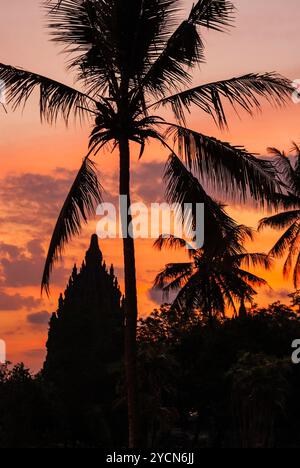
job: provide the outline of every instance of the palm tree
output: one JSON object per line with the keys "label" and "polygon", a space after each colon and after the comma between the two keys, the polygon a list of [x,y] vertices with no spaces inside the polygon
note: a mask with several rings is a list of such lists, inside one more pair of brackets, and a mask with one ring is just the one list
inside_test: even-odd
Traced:
{"label": "palm tree", "polygon": [[[95,122],[90,141],[90,148],[59,216],[50,245],[41,287],[49,293],[49,280],[53,265],[72,236],[79,233],[82,223],[86,221],[95,204],[101,200],[101,188],[91,157],[97,155],[107,144],[119,150],[119,193],[126,196],[130,206],[130,141],[140,144],[140,158],[147,140],[156,139],[168,148],[168,141],[163,129],[172,128],[179,143],[179,155],[184,157],[187,165],[194,168],[200,177],[206,177],[220,190],[236,191],[244,201],[251,197],[261,204],[270,203],[278,185],[271,165],[249,153],[243,148],[230,145],[186,128],[184,116],[193,105],[199,107],[221,127],[228,125],[222,101],[227,100],[235,109],[240,108],[251,114],[259,107],[261,97],[278,106],[290,98],[291,83],[275,73],[251,74],[209,84],[200,84],[191,88],[192,71],[205,60],[203,34],[206,29],[224,31],[233,24],[234,5],[228,0],[197,0],[185,18],[178,0],[47,0],[45,5],[53,41],[65,46],[69,58],[68,67],[75,72],[78,85],[76,89],[36,73],[0,63],[0,78],[6,85],[7,101],[15,108],[25,105],[35,89],[39,90],[41,118],[51,123],[61,117],[68,123],[72,117],[94,116]],[[131,447],[136,446],[139,438],[136,372],[136,326],[138,313],[137,300],[134,242],[124,231],[123,249],[124,253],[126,325],[126,369],[128,390],[129,442]],[[176,123],[170,125],[155,113],[157,108],[168,107],[174,111]],[[132,218],[128,213],[124,224],[128,226]]]}
{"label": "palm tree", "polygon": [[[177,295],[172,304],[172,308],[177,311],[199,310],[210,322],[216,317],[225,317],[227,310],[232,309],[236,317],[245,315],[245,301],[253,302],[253,297],[256,293],[255,287],[263,286],[267,284],[265,280],[249,272],[245,268],[260,266],[269,269],[273,263],[270,257],[262,253],[247,253],[244,245],[247,240],[253,240],[253,233],[251,229],[242,225],[238,225],[225,213],[224,208],[207,194],[199,182],[177,157],[173,155],[169,159],[165,172],[166,196],[169,202],[184,204],[188,199],[195,207],[195,203],[205,203],[205,218],[204,222],[207,235],[203,249],[192,249],[189,244],[189,253],[191,261],[183,263],[173,263],[166,265],[165,269],[158,274],[155,280],[154,286],[163,291],[168,298],[171,291],[177,291]],[[163,235],[155,242],[155,246],[160,249],[164,247],[175,248],[186,248],[186,241],[175,237]],[[194,217],[192,213],[191,225],[194,223]]]}
{"label": "palm tree", "polygon": [[269,148],[269,152],[274,156],[274,164],[276,168],[287,188],[286,193],[280,196],[281,201],[286,211],[262,219],[259,224],[259,230],[269,227],[279,230],[285,229],[285,231],[270,251],[270,255],[276,258],[281,258],[287,253],[283,269],[283,275],[288,278],[293,268],[293,282],[296,290],[299,286],[300,270],[300,176],[300,147],[294,142],[291,151],[294,156],[294,164],[285,152],[281,152],[275,148]]}
{"label": "palm tree", "polygon": [[[257,294],[254,288],[267,285],[266,281],[245,269],[250,266],[262,266],[269,269],[271,265],[271,260],[267,255],[260,253],[247,253],[243,247],[237,242],[237,238],[247,239],[252,237],[251,230],[245,226],[239,225],[223,240],[223,244],[215,246],[215,252],[208,253],[203,249],[199,249],[192,252],[192,258],[190,262],[182,263],[173,263],[166,265],[165,269],[157,275],[154,286],[162,290],[168,296],[171,291],[179,291],[171,306],[176,310],[200,310],[204,317],[211,321],[216,317],[226,317],[226,310],[233,310],[235,316],[242,316],[241,312],[244,308],[245,301],[253,302],[253,296]],[[240,309],[236,308],[239,303]]]}

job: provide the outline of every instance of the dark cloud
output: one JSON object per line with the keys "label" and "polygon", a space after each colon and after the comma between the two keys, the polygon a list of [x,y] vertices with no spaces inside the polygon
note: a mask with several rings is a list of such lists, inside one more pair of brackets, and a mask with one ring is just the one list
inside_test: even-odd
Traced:
{"label": "dark cloud", "polygon": [[163,299],[163,295],[162,291],[159,290],[154,288],[150,288],[148,291],[148,295],[149,299],[156,303],[157,305],[161,305],[164,301]]}
{"label": "dark cloud", "polygon": [[0,244],[0,252],[5,255],[6,254],[10,257],[15,257],[21,254],[22,250],[20,247],[11,244],[1,243]]}
{"label": "dark cloud", "polygon": [[276,301],[290,302],[290,298],[288,296],[291,292],[290,290],[282,288],[283,289],[267,289],[266,292],[266,296],[267,296],[269,300]]}
{"label": "dark cloud", "polygon": [[24,353],[27,358],[37,359],[42,360],[45,358],[45,353],[46,353],[45,349],[31,349],[24,352]]}
{"label": "dark cloud", "polygon": [[170,293],[168,297],[160,290],[153,287],[149,289],[147,294],[149,299],[156,303],[158,305],[160,305],[166,303],[172,303],[175,299],[178,293],[179,292],[174,291]]}
{"label": "dark cloud", "polygon": [[7,225],[12,224],[16,226],[25,226],[31,231],[34,229],[44,236],[50,233],[53,226],[53,221],[57,218],[63,202],[74,179],[74,172],[65,170],[59,169],[48,175],[43,175],[31,173],[26,173],[15,175],[9,175],[0,181],[0,223]]}
{"label": "dark cloud", "polygon": [[157,162],[147,163],[141,163],[132,173],[133,180],[134,194],[140,198],[144,203],[149,203],[163,202],[165,198],[164,197],[164,193],[165,185],[163,182],[163,176],[165,164]]}
{"label": "dark cloud", "polygon": [[[2,287],[14,287],[39,286],[44,266],[45,254],[43,247],[52,233],[54,225],[63,203],[73,182],[76,171],[72,171],[62,168],[58,168],[49,175],[43,175],[31,173],[11,174],[0,180],[0,222],[3,232],[11,236],[12,229],[17,232],[21,232],[23,237],[32,240],[22,247],[11,244],[0,243],[0,278]],[[53,284],[63,284],[66,280],[68,272],[62,267],[57,267],[52,280]]]}
{"label": "dark cloud", "polygon": [[0,289],[0,311],[12,311],[19,310],[24,308],[28,310],[35,308],[41,305],[42,301],[31,296],[23,296],[20,294],[9,294]]}
{"label": "dark cloud", "polygon": [[62,202],[67,193],[68,189],[73,181],[74,177],[69,173],[61,174],[64,176],[50,175],[44,175],[29,173],[25,173],[18,175],[9,175],[1,181],[0,196],[0,200],[5,202],[5,204],[16,204],[23,208],[28,208],[28,205],[33,208],[38,209],[46,208],[52,212],[56,204]]}
{"label": "dark cloud", "polygon": [[35,326],[45,325],[48,324],[50,319],[51,315],[49,312],[45,311],[41,311],[37,312],[31,313],[27,315],[27,322]]}
{"label": "dark cloud", "polygon": [[[10,287],[38,286],[40,283],[44,266],[45,257],[45,253],[40,240],[38,239],[32,239],[26,246],[22,248],[13,245],[0,243],[0,252],[1,258],[0,262],[3,286]],[[55,269],[55,276],[54,278],[55,284],[59,284],[66,279],[68,272],[62,266]]]}

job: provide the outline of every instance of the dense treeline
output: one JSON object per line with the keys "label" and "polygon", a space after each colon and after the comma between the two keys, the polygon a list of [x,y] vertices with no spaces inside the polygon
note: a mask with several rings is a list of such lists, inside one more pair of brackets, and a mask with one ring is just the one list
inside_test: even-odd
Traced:
{"label": "dense treeline", "polygon": [[[300,385],[300,367],[291,363],[292,343],[300,334],[300,317],[293,309],[278,302],[262,309],[254,307],[246,317],[208,321],[196,313],[176,312],[166,305],[155,311],[146,319],[140,321],[138,337],[139,348],[140,402],[144,445],[148,447],[200,448],[205,447],[300,447],[300,430],[298,426],[300,407],[298,396]],[[126,447],[127,431],[125,381],[121,364],[109,370],[117,377],[117,384],[111,390],[113,400],[108,411],[101,401],[101,387],[98,400],[89,401],[91,378],[86,386],[81,382],[78,386],[80,393],[56,386],[41,373],[33,377],[23,364],[13,366],[7,365],[2,367],[0,373],[0,448],[19,447]],[[81,374],[73,377],[79,380],[83,378]]]}

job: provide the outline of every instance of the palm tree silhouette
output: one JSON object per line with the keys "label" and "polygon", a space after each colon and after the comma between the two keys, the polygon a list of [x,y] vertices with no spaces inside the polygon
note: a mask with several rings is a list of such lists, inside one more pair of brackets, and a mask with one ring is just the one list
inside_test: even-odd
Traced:
{"label": "palm tree silhouette", "polygon": [[174,290],[180,289],[172,305],[176,310],[192,310],[199,309],[203,315],[211,321],[216,317],[225,317],[227,310],[232,309],[235,316],[242,316],[241,312],[244,308],[245,301],[253,302],[253,297],[256,293],[255,287],[267,285],[267,281],[244,269],[250,266],[263,266],[270,269],[271,259],[264,253],[247,253],[241,245],[236,244],[236,236],[246,238],[252,238],[251,231],[245,226],[239,225],[224,241],[223,246],[216,246],[215,252],[209,254],[200,248],[192,252],[192,262],[182,263],[171,263],[156,277],[155,286],[161,289],[167,294]]}
{"label": "palm tree silhouette", "polygon": [[[272,264],[272,259],[268,255],[261,253],[248,253],[243,245],[248,240],[253,240],[253,231],[246,226],[238,225],[226,213],[223,206],[207,195],[200,183],[176,156],[172,155],[169,159],[165,172],[166,196],[169,202],[184,204],[189,200],[195,207],[195,203],[205,203],[205,216],[204,223],[207,234],[204,246],[200,249],[192,249],[192,244],[189,245],[190,262],[168,264],[156,277],[154,287],[162,290],[168,298],[171,291],[178,291],[172,305],[175,311],[185,311],[198,309],[211,323],[215,317],[225,317],[226,311],[231,309],[235,316],[242,316],[246,314],[245,301],[253,303],[253,296],[257,294],[254,288],[268,284],[265,280],[249,272],[245,268],[260,266],[268,270]],[[155,243],[156,248],[186,248],[186,241],[175,237],[162,235]],[[194,224],[194,213],[192,213],[191,224]]]}
{"label": "palm tree silhouette", "polygon": [[[240,108],[251,114],[260,106],[260,97],[278,106],[290,98],[291,83],[275,73],[251,74],[223,81],[191,87],[192,73],[196,66],[204,62],[203,30],[208,29],[222,32],[232,25],[234,17],[234,5],[228,0],[197,0],[184,20],[179,0],[48,0],[46,6],[53,41],[63,45],[69,55],[68,68],[76,73],[76,79],[81,91],[36,73],[0,63],[0,78],[6,85],[7,99],[14,109],[25,104],[35,89],[39,89],[41,118],[51,123],[61,117],[68,123],[71,117],[95,116],[95,123],[90,140],[90,148],[59,216],[51,241],[41,287],[49,293],[49,280],[53,265],[72,236],[79,233],[82,225],[101,198],[101,187],[91,157],[97,155],[103,147],[112,142],[113,148],[118,148],[120,157],[119,170],[119,193],[126,196],[130,207],[130,141],[139,144],[141,157],[147,140],[154,139],[169,147],[164,129],[171,127],[179,144],[178,154],[185,158],[187,166],[196,170],[199,177],[207,177],[218,189],[236,191],[244,201],[251,197],[261,204],[270,203],[278,185],[272,165],[250,154],[243,148],[230,145],[186,128],[184,116],[193,105],[199,107],[221,127],[228,125],[222,100],[227,100],[235,109]],[[134,241],[128,236],[124,236],[123,244],[125,277],[126,337],[126,369],[128,390],[129,442],[131,447],[138,445],[139,432],[138,427],[136,353],[137,298]],[[169,124],[155,113],[157,108],[168,107],[174,111],[176,124]],[[126,226],[132,218],[128,213]]]}
{"label": "palm tree silhouette", "polygon": [[286,194],[278,195],[280,202],[286,210],[282,212],[262,219],[259,224],[259,230],[269,227],[279,230],[285,229],[284,233],[279,239],[270,251],[270,255],[276,258],[282,258],[287,252],[287,256],[284,264],[283,271],[284,276],[288,278],[293,268],[293,282],[296,290],[299,286],[300,270],[300,249],[299,245],[300,237],[300,147],[295,143],[293,143],[291,151],[294,157],[294,164],[285,152],[281,152],[275,148],[269,148],[269,152],[274,156],[274,165],[277,169],[277,171],[286,187]]}

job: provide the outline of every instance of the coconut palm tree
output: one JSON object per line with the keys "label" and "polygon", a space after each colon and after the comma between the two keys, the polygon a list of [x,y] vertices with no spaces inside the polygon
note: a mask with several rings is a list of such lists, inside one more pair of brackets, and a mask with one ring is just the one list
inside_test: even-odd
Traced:
{"label": "coconut palm tree", "polygon": [[293,154],[293,160],[284,152],[280,152],[277,148],[269,148],[269,152],[274,156],[274,165],[287,188],[286,193],[280,196],[285,211],[276,214],[262,219],[259,224],[259,230],[269,227],[278,230],[286,229],[285,231],[270,251],[270,255],[276,258],[282,258],[287,254],[283,269],[283,273],[285,277],[289,277],[293,269],[293,282],[296,290],[299,286],[300,270],[300,147],[294,142],[291,151]]}
{"label": "coconut palm tree", "polygon": [[[245,301],[253,302],[253,297],[256,293],[254,288],[267,284],[265,280],[249,272],[245,268],[260,266],[269,269],[272,263],[271,257],[261,253],[247,253],[244,245],[247,240],[253,240],[253,231],[245,226],[236,224],[225,212],[223,207],[206,193],[200,183],[176,156],[172,154],[165,169],[166,197],[169,202],[183,204],[188,200],[195,206],[196,203],[205,203],[205,216],[204,223],[207,236],[203,247],[199,249],[192,249],[190,244],[188,249],[191,261],[183,263],[173,263],[166,265],[165,269],[158,274],[153,285],[164,292],[167,298],[172,291],[177,291],[177,295],[172,304],[173,309],[185,311],[199,309],[205,317],[211,321],[216,317],[220,316],[225,317],[227,310],[232,309],[235,316],[245,314]],[[185,240],[170,236],[162,235],[155,243],[156,247],[160,249],[164,247],[175,248],[187,248]],[[194,213],[190,223],[194,224]]]}
{"label": "coconut palm tree", "polygon": [[192,252],[192,258],[190,262],[168,264],[163,271],[158,274],[155,281],[155,286],[168,294],[172,291],[179,291],[172,304],[176,310],[192,310],[199,309],[203,315],[211,321],[216,317],[226,317],[226,311],[231,309],[236,317],[240,315],[237,306],[242,310],[246,300],[253,304],[253,298],[256,293],[255,287],[267,285],[267,281],[246,270],[250,266],[262,266],[269,269],[271,265],[271,260],[266,254],[258,253],[247,253],[237,239],[247,240],[252,238],[252,232],[247,227],[239,225],[223,239],[223,243],[215,246],[215,253],[207,252],[203,249],[199,249]]}
{"label": "coconut palm tree", "polygon": [[[243,200],[251,197],[261,204],[270,203],[278,185],[272,166],[267,162],[257,158],[242,148],[219,141],[187,128],[184,116],[195,105],[222,127],[227,125],[224,101],[251,114],[258,108],[262,98],[276,105],[283,104],[290,96],[291,86],[289,81],[274,73],[250,74],[223,81],[192,86],[193,70],[205,61],[203,35],[206,30],[224,31],[232,25],[234,17],[234,5],[228,0],[197,0],[187,15],[180,9],[180,0],[48,0],[45,5],[53,41],[63,45],[68,55],[68,68],[76,73],[76,89],[39,74],[0,63],[0,78],[6,85],[7,100],[14,109],[25,104],[36,89],[40,92],[40,111],[42,119],[52,123],[61,117],[68,123],[71,118],[95,117],[90,142],[90,148],[59,216],[49,248],[42,284],[43,289],[49,292],[49,280],[53,265],[72,236],[79,233],[82,223],[86,221],[95,204],[101,200],[101,188],[91,157],[99,154],[100,150],[111,143],[113,149],[118,149],[120,174],[119,193],[126,196],[130,207],[130,166],[131,160],[130,141],[140,145],[142,157],[146,140],[158,140],[165,147],[169,147],[164,131],[170,125],[157,114],[160,108],[169,108],[174,111],[175,123],[171,127],[179,144],[179,153],[201,178],[207,177],[218,189],[236,191]],[[136,360],[136,325],[138,317],[134,243],[124,227],[123,248],[124,252],[126,327],[126,369],[128,388],[129,430],[130,446],[137,446],[139,432],[138,427]],[[123,225],[128,226],[132,218],[129,213]]]}

